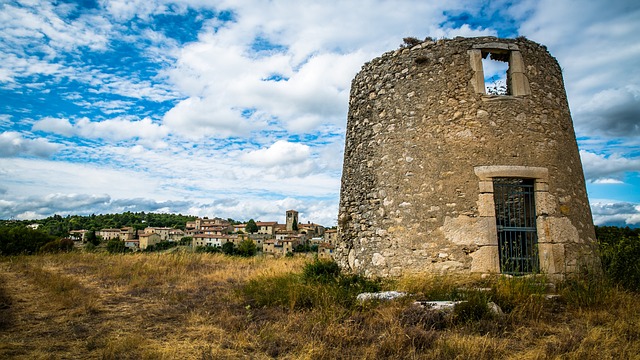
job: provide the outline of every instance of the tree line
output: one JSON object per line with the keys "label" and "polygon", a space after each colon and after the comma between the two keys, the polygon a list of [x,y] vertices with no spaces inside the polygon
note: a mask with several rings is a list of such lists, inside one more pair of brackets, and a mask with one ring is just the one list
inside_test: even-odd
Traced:
{"label": "tree line", "polygon": [[97,231],[106,228],[115,228],[132,227],[137,230],[141,230],[147,227],[165,227],[178,228],[184,230],[187,221],[193,221],[198,217],[189,215],[137,212],[126,212],[118,214],[103,214],[97,215],[93,214],[88,216],[70,215],[64,217],[60,215],[54,215],[44,219],[38,220],[25,220],[21,221],[11,220],[0,220],[0,226],[19,226],[24,227],[27,225],[36,223],[40,225],[38,229],[47,234],[57,237],[67,237],[70,230],[90,230]]}

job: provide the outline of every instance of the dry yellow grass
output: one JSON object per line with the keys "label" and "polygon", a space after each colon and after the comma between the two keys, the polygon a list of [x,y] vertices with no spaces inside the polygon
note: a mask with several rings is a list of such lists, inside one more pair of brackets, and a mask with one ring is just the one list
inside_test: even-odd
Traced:
{"label": "dry yellow grass", "polygon": [[[584,306],[567,303],[547,303],[520,282],[491,283],[496,295],[514,307],[504,318],[443,324],[410,307],[408,300],[354,307],[297,307],[254,306],[242,289],[251,280],[282,276],[291,273],[300,273],[307,259],[299,257],[278,259],[226,257],[222,255],[185,253],[118,255],[72,253],[68,254],[5,258],[0,261],[0,358],[15,359],[337,359],[586,359],[638,359],[640,352],[640,308],[636,294],[609,289],[609,303]],[[413,293],[428,294],[446,293],[455,287],[479,285],[468,280],[420,277],[400,279],[393,286]]]}

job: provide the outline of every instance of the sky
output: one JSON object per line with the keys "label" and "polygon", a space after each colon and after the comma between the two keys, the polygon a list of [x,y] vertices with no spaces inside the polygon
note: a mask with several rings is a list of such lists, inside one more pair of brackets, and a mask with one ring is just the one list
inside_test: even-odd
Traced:
{"label": "sky", "polygon": [[441,39],[462,36],[525,37],[545,45],[561,65],[582,160],[595,224],[640,226],[640,3],[636,0],[526,0],[522,1],[406,0],[319,1],[297,0],[82,0],[76,1],[0,0],[0,218],[26,220],[54,215],[119,213],[126,211],[165,212],[237,219],[283,222],[286,209],[299,210],[301,222],[313,221],[327,226],[336,225],[350,82],[364,63],[401,45],[404,37]]}

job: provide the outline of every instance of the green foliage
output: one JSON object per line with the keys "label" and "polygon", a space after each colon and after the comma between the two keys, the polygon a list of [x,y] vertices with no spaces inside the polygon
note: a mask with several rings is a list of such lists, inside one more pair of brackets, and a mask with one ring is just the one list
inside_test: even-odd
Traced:
{"label": "green foliage", "polygon": [[181,245],[191,245],[193,238],[190,236],[184,236],[186,237],[182,237],[179,243]]}
{"label": "green foliage", "polygon": [[593,307],[606,306],[609,302],[609,300],[612,295],[612,288],[607,280],[601,274],[590,274],[590,276],[584,275],[570,278],[561,284],[560,291],[564,300],[572,306],[580,308],[583,307]]}
{"label": "green foliage", "polygon": [[195,250],[196,253],[221,253],[221,248],[216,246],[197,246]]}
{"label": "green foliage", "polygon": [[237,248],[236,250],[236,254],[243,257],[248,257],[255,256],[257,252],[257,248],[254,242],[250,239],[244,239],[239,243]]}
{"label": "green foliage", "polygon": [[374,292],[380,290],[380,283],[357,275],[349,275],[341,274],[335,262],[321,261],[315,261],[306,265],[301,275],[293,273],[277,276],[265,276],[249,281],[243,289],[244,295],[256,306],[274,306],[292,309],[314,308],[316,307],[325,308],[341,307],[349,309],[355,306],[357,294],[364,292]]}
{"label": "green foliage", "polygon": [[325,260],[316,260],[312,262],[305,265],[302,275],[304,280],[309,281],[314,281],[323,283],[327,283],[331,281],[335,281],[338,277],[340,275],[341,271],[338,265],[335,261]]}
{"label": "green foliage", "polygon": [[259,229],[256,223],[253,219],[250,219],[247,223],[245,227],[245,231],[252,234],[257,232]]}
{"label": "green foliage", "polygon": [[620,285],[629,290],[640,291],[640,229],[609,227],[596,227],[596,233],[598,240],[603,270],[609,279],[615,283]]}
{"label": "green foliage", "polygon": [[35,230],[24,226],[20,223],[16,223],[9,226],[4,226],[0,227],[0,255],[6,256],[8,255],[31,254],[35,254],[41,247],[50,242],[55,240],[55,237],[47,234],[39,230]]}
{"label": "green foliage", "polygon": [[89,242],[84,245],[84,251],[89,252],[93,252],[98,248],[92,243]]}
{"label": "green foliage", "polygon": [[64,239],[59,239],[51,241],[47,243],[40,248],[40,252],[50,253],[67,252],[71,251],[74,247],[74,243],[71,239],[63,238]]}
{"label": "green foliage", "polygon": [[167,250],[175,247],[179,245],[175,242],[166,241],[162,241],[153,245],[149,245],[144,251],[146,252],[150,252],[166,250]]}
{"label": "green foliage", "polygon": [[106,248],[109,253],[122,253],[127,252],[128,249],[125,247],[125,243],[117,238],[108,241]]}
{"label": "green foliage", "polygon": [[[143,229],[148,226],[159,227],[171,227],[184,229],[187,221],[193,221],[197,217],[178,214],[158,214],[141,212],[139,213],[126,212],[119,214],[92,215],[88,216],[71,215],[64,217],[56,215],[34,222],[42,225],[38,229],[48,234],[58,237],[67,237],[70,230],[79,230],[83,229],[92,230],[99,230],[105,228],[112,228],[133,227],[138,230]],[[26,221],[11,221],[11,223],[19,224],[23,227],[35,221],[32,220]],[[0,225],[7,225],[10,221],[1,221]]]}
{"label": "green foliage", "polygon": [[454,310],[454,318],[456,322],[460,322],[462,323],[478,321],[484,319],[488,319],[492,317],[492,315],[488,307],[489,298],[488,294],[480,291],[471,291],[464,294],[463,301],[455,305]]}
{"label": "green foliage", "polygon": [[294,231],[298,231],[298,222],[296,218],[294,218],[293,221],[292,226],[292,230]]}
{"label": "green foliage", "polygon": [[221,249],[224,254],[229,255],[234,255],[235,253],[235,247],[233,243],[231,242],[227,242],[223,244]]}
{"label": "green foliage", "polygon": [[94,230],[89,230],[85,235],[85,241],[95,246],[98,246],[100,243],[100,237],[96,235],[96,231]]}

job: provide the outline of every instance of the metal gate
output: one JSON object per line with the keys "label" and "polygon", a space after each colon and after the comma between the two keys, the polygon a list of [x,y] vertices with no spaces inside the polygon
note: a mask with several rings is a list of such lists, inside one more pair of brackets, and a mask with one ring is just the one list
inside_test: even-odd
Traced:
{"label": "metal gate", "polygon": [[537,247],[537,235],[534,190],[534,181],[530,179],[510,178],[493,178],[495,207],[498,236],[500,267],[502,273],[511,274],[519,274],[536,273],[539,269],[539,263]]}

